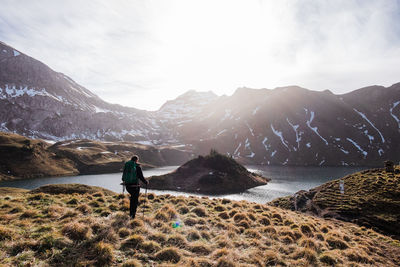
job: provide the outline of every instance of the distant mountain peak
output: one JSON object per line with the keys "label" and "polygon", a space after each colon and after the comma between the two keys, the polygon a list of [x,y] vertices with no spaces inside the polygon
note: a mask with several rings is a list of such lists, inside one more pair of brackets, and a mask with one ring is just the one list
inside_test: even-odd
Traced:
{"label": "distant mountain peak", "polygon": [[214,98],[218,97],[215,93],[210,90],[211,91],[197,91],[192,89],[178,96],[175,100],[185,98],[185,99],[190,98],[200,98],[209,97]]}

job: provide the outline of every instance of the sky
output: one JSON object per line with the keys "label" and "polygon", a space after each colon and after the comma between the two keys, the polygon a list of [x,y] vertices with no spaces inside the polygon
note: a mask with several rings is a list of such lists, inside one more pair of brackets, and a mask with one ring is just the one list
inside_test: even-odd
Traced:
{"label": "sky", "polygon": [[64,73],[108,102],[149,110],[157,110],[164,103],[189,90],[212,91],[219,95],[231,95],[238,87],[269,88],[291,85],[297,85],[314,90],[329,90],[338,94],[375,84],[387,86],[400,81],[400,1],[390,0],[270,0],[245,0],[241,1],[229,0],[141,0],[93,0],[89,1],[75,0],[56,1],[52,0],[0,0],[0,40],[43,62],[56,71]]}

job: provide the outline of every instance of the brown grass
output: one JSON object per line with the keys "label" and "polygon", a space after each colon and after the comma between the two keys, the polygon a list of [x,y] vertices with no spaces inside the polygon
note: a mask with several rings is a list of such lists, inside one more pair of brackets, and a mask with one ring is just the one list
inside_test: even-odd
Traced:
{"label": "brown grass", "polygon": [[[153,195],[147,199],[145,217],[139,216],[134,220],[129,219],[128,211],[121,211],[118,202],[125,203],[128,199],[119,195],[109,196],[96,193],[88,194],[59,195],[33,194],[0,197],[0,265],[11,266],[61,266],[67,262],[71,266],[229,266],[330,266],[334,265],[347,266],[398,266],[400,262],[400,243],[366,228],[361,228],[353,224],[316,218],[264,205],[226,200],[205,198],[164,196]],[[182,222],[181,227],[173,228],[172,223],[178,221]],[[95,200],[99,207],[91,208],[88,204]]]}

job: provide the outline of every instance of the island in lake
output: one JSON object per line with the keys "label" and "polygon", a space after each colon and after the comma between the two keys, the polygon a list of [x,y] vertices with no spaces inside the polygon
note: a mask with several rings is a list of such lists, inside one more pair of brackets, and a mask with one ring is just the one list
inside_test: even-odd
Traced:
{"label": "island in lake", "polygon": [[204,194],[226,194],[242,192],[250,188],[267,184],[269,179],[248,171],[245,167],[236,162],[233,158],[220,154],[213,149],[210,154],[206,156],[200,156],[187,162],[171,173],[159,176],[153,176],[149,178],[149,188],[154,189],[193,192]]}

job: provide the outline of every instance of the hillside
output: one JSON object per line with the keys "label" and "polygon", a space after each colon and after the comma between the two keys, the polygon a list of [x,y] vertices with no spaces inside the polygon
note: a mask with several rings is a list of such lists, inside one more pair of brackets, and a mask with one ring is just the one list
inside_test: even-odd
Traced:
{"label": "hillside", "polygon": [[112,266],[271,266],[398,266],[400,262],[400,242],[353,224],[332,220],[330,221],[266,205],[217,199],[148,194],[146,199],[142,196],[141,201],[145,201],[145,213],[143,218],[141,206],[138,218],[132,221],[128,216],[128,199],[126,195],[106,195],[102,192],[77,194],[54,194],[40,193],[40,188],[33,193],[0,195],[0,264],[26,266],[31,265],[75,266],[79,265]]}
{"label": "hillside", "polygon": [[267,184],[268,179],[256,174],[250,172],[243,166],[239,164],[233,159],[219,153],[215,151],[204,157],[200,156],[187,162],[171,173],[159,176],[153,176],[149,178],[149,188],[153,189],[170,190],[189,192],[193,192],[205,194],[223,194],[243,192],[247,189],[258,186]]}
{"label": "hillside", "polygon": [[28,178],[90,174],[120,172],[125,161],[129,159],[133,154],[139,154],[145,168],[169,165],[178,165],[189,159],[191,155],[183,151],[168,147],[155,148],[151,146],[136,144],[128,142],[104,142],[88,140],[71,140],[56,143],[52,145],[44,141],[31,139],[15,134],[0,132],[0,175],[0,180],[6,180],[20,178]]}
{"label": "hillside", "polygon": [[379,166],[382,161],[389,158],[399,162],[400,136],[400,82],[388,87],[378,86],[365,87],[343,95],[336,95],[329,91],[314,91],[296,86],[288,86],[269,89],[238,88],[231,96],[218,96],[211,92],[197,92],[192,90],[166,102],[158,111],[145,111],[107,103],[94,94],[65,75],[57,72],[40,62],[5,44],[0,42],[0,131],[14,132],[30,137],[59,141],[71,139],[84,139],[108,141],[132,141],[152,145],[180,145],[197,155],[205,155],[210,149],[215,148],[222,153],[230,155],[243,164],[319,166]]}
{"label": "hillside", "polygon": [[73,161],[67,158],[58,155],[49,151],[50,144],[40,140],[35,140],[14,134],[0,132],[0,180],[5,180],[19,178],[31,178],[51,176],[60,176],[75,175],[79,173]]}
{"label": "hillside", "polygon": [[[400,230],[398,226],[400,225],[400,181],[399,166],[396,166],[397,173],[387,172],[383,169],[374,169],[358,172],[337,180],[329,182],[308,191],[299,191],[295,196],[291,196],[274,200],[270,204],[276,206],[293,210],[298,209],[296,210],[327,218],[330,217],[351,222],[374,229],[395,238],[400,239]],[[344,184],[344,193],[341,194],[339,188],[341,179]]]}

